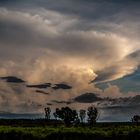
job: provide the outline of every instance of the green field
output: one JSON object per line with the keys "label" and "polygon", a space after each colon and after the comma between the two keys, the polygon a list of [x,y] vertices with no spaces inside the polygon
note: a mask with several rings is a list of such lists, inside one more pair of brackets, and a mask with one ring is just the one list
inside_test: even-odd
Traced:
{"label": "green field", "polygon": [[[130,123],[98,123],[94,125],[96,126],[91,127],[84,125],[76,126],[66,127],[62,124],[51,124],[47,125],[47,122],[44,126],[43,123],[43,122],[37,125],[35,125],[35,122],[30,124],[30,122],[28,121],[20,121],[16,120],[17,123],[10,121],[5,122],[7,120],[4,120],[0,121],[2,125],[0,127],[0,140],[26,140],[139,140],[140,138],[140,126]],[[11,125],[10,123],[12,122],[13,124]],[[9,126],[8,124],[9,122]]]}

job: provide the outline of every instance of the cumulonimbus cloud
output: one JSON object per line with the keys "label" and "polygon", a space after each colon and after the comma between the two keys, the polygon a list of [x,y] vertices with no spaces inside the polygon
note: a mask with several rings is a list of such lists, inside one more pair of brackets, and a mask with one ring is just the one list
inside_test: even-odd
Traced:
{"label": "cumulonimbus cloud", "polygon": [[[118,34],[112,33],[108,31],[104,33],[102,32],[92,30],[88,31],[82,31],[82,29],[77,31],[72,29],[78,21],[77,19],[72,19],[51,11],[45,11],[49,16],[45,19],[39,15],[33,15],[28,13],[24,13],[16,11],[10,11],[5,9],[1,9],[0,12],[1,28],[3,29],[1,34],[4,34],[0,41],[1,45],[6,46],[5,50],[2,46],[1,48],[1,52],[5,52],[4,58],[8,54],[11,49],[17,50],[12,56],[11,52],[11,57],[13,60],[18,59],[17,52],[21,58],[21,55],[28,57],[33,58],[35,63],[41,61],[46,61],[46,66],[42,66],[47,74],[47,64],[52,65],[52,68],[58,65],[63,65],[69,67],[75,67],[75,69],[79,65],[87,67],[87,69],[92,69],[94,73],[97,77],[95,81],[113,80],[133,72],[139,64],[135,64],[133,61],[137,61],[138,57],[133,57],[132,62],[128,64],[127,61],[131,62],[131,58],[125,58],[133,52],[135,47],[133,43],[134,42],[130,42],[129,38],[125,38]],[[61,18],[67,26],[64,25],[62,26],[60,21],[55,19]],[[28,54],[28,51],[32,51],[30,50],[35,50],[39,53]],[[42,69],[40,66],[38,71]],[[66,27],[68,28],[63,28],[63,26]],[[24,50],[22,52],[23,46]],[[54,62],[57,61],[57,64]],[[43,64],[43,62],[39,62]],[[69,73],[69,71],[66,72]]]}
{"label": "cumulonimbus cloud", "polygon": [[[22,87],[21,90],[26,95],[20,95],[21,98],[14,94],[12,87],[7,89],[13,94],[13,102],[19,100],[19,104],[25,106],[24,101],[28,101],[28,97],[33,101],[39,104],[42,102],[44,104],[52,100],[60,100],[62,99],[67,100],[75,97],[80,94],[88,92],[103,93],[102,96],[120,96],[122,95],[117,87],[111,86],[104,91],[102,91],[88,82],[92,81],[97,83],[114,80],[134,72],[140,64],[139,41],[135,36],[134,42],[129,34],[129,32],[132,36],[129,26],[136,24],[128,21],[127,26],[125,26],[125,32],[122,32],[122,29],[126,23],[121,20],[122,24],[117,23],[105,22],[104,19],[95,20],[81,19],[83,18],[73,14],[69,15],[59,12],[42,8],[37,9],[33,9],[34,12],[23,10],[13,10],[6,8],[0,8],[0,67],[0,76],[16,75],[22,78],[30,84],[37,84],[45,82],[57,83],[66,82],[74,88],[68,91],[61,90],[53,91],[52,89],[48,91],[43,91],[46,93],[50,93],[46,98],[44,94],[33,95],[34,91],[30,91]],[[116,21],[120,19],[119,15],[116,16]],[[135,35],[139,34],[135,29]],[[5,87],[3,83],[1,89]],[[113,95],[109,95],[111,91]],[[24,108],[28,108],[29,104]],[[39,97],[40,101],[37,101]]]}

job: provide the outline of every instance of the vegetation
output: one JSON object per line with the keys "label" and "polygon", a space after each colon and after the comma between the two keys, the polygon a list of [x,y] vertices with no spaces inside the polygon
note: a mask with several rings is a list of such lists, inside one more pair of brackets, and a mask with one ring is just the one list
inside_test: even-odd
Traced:
{"label": "vegetation", "polygon": [[107,124],[107,123],[104,124],[100,123],[102,124],[97,124],[93,127],[85,126],[84,127],[79,125],[78,127],[65,127],[64,125],[60,125],[55,127],[50,125],[50,126],[41,127],[43,126],[34,127],[27,127],[15,126],[17,127],[11,126],[0,126],[0,139],[3,140],[7,140],[11,139],[18,140],[72,140],[84,140],[88,139],[93,140],[108,140],[108,139],[112,140],[116,139],[114,140],[136,140],[140,139],[140,126],[139,126],[132,124],[119,124],[111,123]]}
{"label": "vegetation", "polygon": [[94,106],[90,106],[88,109],[88,113],[87,111],[89,125],[93,126],[96,122],[98,115],[98,109],[95,107]]}
{"label": "vegetation", "polygon": [[51,110],[48,106],[47,108],[44,108],[45,113],[45,117],[48,121],[49,120],[51,116],[50,117]]}
{"label": "vegetation", "polygon": [[78,119],[78,114],[76,110],[72,110],[71,108],[67,107],[62,107],[61,109],[57,108],[56,107],[56,112],[55,113],[57,117],[63,120],[66,126],[70,126],[70,124],[75,123]]}
{"label": "vegetation", "polygon": [[79,115],[81,123],[84,123],[86,115],[86,110],[81,109],[79,112]]}
{"label": "vegetation", "polygon": [[131,120],[133,122],[137,124],[137,126],[140,121],[140,116],[138,115],[134,115]]}
{"label": "vegetation", "polygon": [[[56,110],[53,114],[55,119],[57,120],[57,118],[62,119],[66,126],[74,125],[78,125],[80,122],[80,120],[82,124],[83,123],[85,119],[86,115],[86,110],[81,109],[79,112],[79,113],[75,110],[72,109],[68,107],[62,107],[61,109],[57,108],[56,109]],[[94,106],[90,106],[87,111],[88,121],[89,125],[91,125],[91,126],[95,124],[97,120],[98,116],[99,112],[98,114],[98,109]],[[52,109],[48,108],[43,109],[45,110],[45,117],[48,121],[50,118],[50,114],[51,110]]]}
{"label": "vegetation", "polygon": [[[23,119],[16,120],[4,119],[0,119],[0,140],[10,140],[8,139],[17,140],[89,140],[122,140],[139,140],[140,138],[140,130],[139,119],[140,117],[137,115],[133,116],[132,121],[133,122],[121,123],[96,123],[97,119],[98,119],[99,113],[98,109],[94,106],[90,106],[87,110],[87,111],[82,109],[78,112],[68,107],[56,108],[56,110],[53,114],[55,118],[54,120],[50,118],[51,109],[50,108],[46,108],[44,109],[45,113],[45,119],[37,119],[33,120]],[[85,122],[85,119],[87,115],[87,122]]]}

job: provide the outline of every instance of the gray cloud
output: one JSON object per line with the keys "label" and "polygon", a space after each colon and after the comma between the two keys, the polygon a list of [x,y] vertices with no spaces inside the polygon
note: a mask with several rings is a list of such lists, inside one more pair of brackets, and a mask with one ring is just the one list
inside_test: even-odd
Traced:
{"label": "gray cloud", "polygon": [[51,83],[46,83],[44,84],[32,85],[27,85],[28,88],[33,88],[46,89],[49,87],[51,87]]}
{"label": "gray cloud", "polygon": [[66,105],[73,103],[70,101],[64,101],[52,100],[53,103],[60,104],[68,104]]}
{"label": "gray cloud", "polygon": [[93,93],[87,93],[83,94],[79,96],[78,96],[75,98],[74,99],[75,102],[84,103],[90,103],[97,102],[103,100],[102,98],[97,95]]}
{"label": "gray cloud", "polygon": [[25,81],[19,78],[13,76],[10,76],[6,77],[1,77],[2,80],[6,80],[6,82],[17,83],[24,83]]}
{"label": "gray cloud", "polygon": [[40,93],[45,95],[49,95],[49,93],[42,90],[36,90],[37,93]]}
{"label": "gray cloud", "polygon": [[55,90],[62,89],[69,90],[67,89],[71,89],[73,88],[69,85],[64,83],[59,83],[61,84],[55,84],[55,86],[51,87]]}

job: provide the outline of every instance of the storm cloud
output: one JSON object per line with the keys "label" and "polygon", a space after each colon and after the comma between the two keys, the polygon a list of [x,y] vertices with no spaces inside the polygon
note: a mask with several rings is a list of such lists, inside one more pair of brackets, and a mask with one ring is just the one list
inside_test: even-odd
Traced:
{"label": "storm cloud", "polygon": [[[17,61],[22,58],[25,62],[24,66],[19,69],[29,69],[28,64],[33,62],[26,62],[29,61],[34,61],[34,63],[41,63],[42,67],[36,68],[38,72],[42,70],[47,71],[51,67],[51,69],[56,69],[57,65],[59,66],[64,65],[64,70],[66,66],[68,69],[67,71],[71,71],[70,69],[79,69],[82,67],[88,71],[90,68],[93,72],[93,77],[97,76],[95,81],[99,81],[112,80],[119,78],[131,73],[136,69],[139,64],[139,57],[127,57],[132,53],[137,53],[139,41],[132,42],[130,38],[126,37],[120,33],[113,32],[111,29],[104,32],[91,27],[87,30],[79,29],[75,29],[79,23],[84,22],[81,18],[77,18],[71,15],[67,16],[64,14],[44,9],[39,11],[37,10],[38,13],[34,14],[33,13],[17,11],[13,10],[9,10],[5,8],[0,8],[1,32],[1,52],[6,53],[1,55],[1,57],[7,57],[3,60],[8,59],[12,64],[10,65],[15,65],[19,66]],[[28,77],[26,71],[20,74],[23,74],[25,78]],[[46,13],[44,17],[42,14],[43,12]],[[32,55],[28,52],[33,51]],[[34,75],[30,75],[30,77],[34,77]],[[44,65],[44,60],[47,60]],[[83,64],[78,67],[76,67],[80,64]],[[87,24],[84,26],[91,26]],[[104,26],[108,24],[105,22]],[[28,60],[25,60],[27,56]],[[47,65],[50,65],[48,69]],[[7,72],[3,70],[6,74]],[[26,80],[31,80],[30,78]],[[4,66],[1,68],[4,69]],[[128,64],[127,62],[131,62]],[[65,56],[65,62],[64,58]]]}
{"label": "storm cloud", "polygon": [[[71,99],[81,95],[83,93],[96,93],[104,97],[117,97],[139,94],[134,91],[135,90],[127,91],[127,95],[122,92],[118,84],[112,84],[109,82],[122,79],[129,75],[133,75],[137,71],[139,71],[140,59],[140,43],[139,38],[140,34],[139,30],[140,24],[140,19],[138,18],[140,14],[139,5],[140,7],[140,2],[136,0],[134,1],[130,0],[123,2],[119,0],[116,2],[112,0],[107,1],[87,0],[89,1],[81,0],[60,0],[59,2],[55,0],[31,0],[19,1],[16,0],[12,1],[8,0],[4,1],[0,1],[0,77],[5,77],[14,75],[23,79],[31,86],[35,87],[39,86],[38,83],[67,83],[67,91],[60,85],[55,86],[60,90],[55,90],[49,87],[42,93],[51,93],[45,97],[45,94],[34,94],[34,88],[27,88],[24,83],[13,89],[13,84],[2,81],[2,84],[0,88],[0,94],[3,94],[4,87],[11,87],[5,90],[14,94],[15,99],[17,95],[13,92],[20,92],[23,97],[16,100],[24,100],[26,103],[22,105],[28,104],[27,98],[29,98],[31,102],[36,102],[37,104],[51,102],[52,100],[59,101],[63,100],[67,102]],[[103,83],[110,84],[104,89],[95,85]],[[9,98],[7,99],[9,103]]]}

